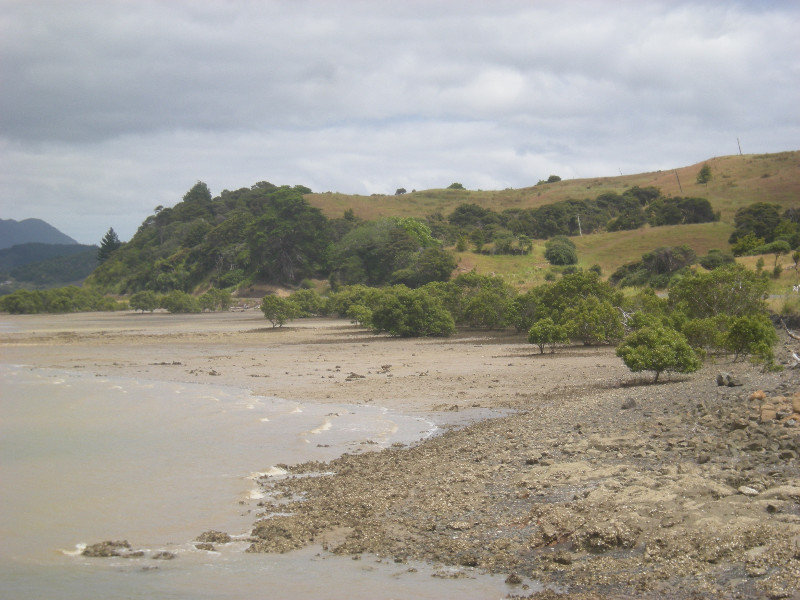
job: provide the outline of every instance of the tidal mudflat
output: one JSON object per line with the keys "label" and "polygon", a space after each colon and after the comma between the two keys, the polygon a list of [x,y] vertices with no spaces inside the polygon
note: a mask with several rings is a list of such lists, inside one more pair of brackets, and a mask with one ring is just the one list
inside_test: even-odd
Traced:
{"label": "tidal mudflat", "polygon": [[[769,375],[746,363],[717,362],[690,377],[674,377],[656,386],[641,384],[609,349],[574,347],[543,355],[515,334],[468,332],[446,339],[401,340],[375,335],[339,320],[302,320],[274,330],[254,312],[181,316],[120,314],[3,317],[0,331],[5,376],[13,383],[3,389],[3,469],[49,464],[50,472],[30,470],[30,477],[43,481],[69,471],[63,462],[81,458],[47,446],[65,431],[88,435],[108,454],[131,452],[130,462],[144,458],[157,484],[148,494],[167,506],[161,532],[135,539],[141,529],[125,497],[111,498],[97,527],[48,547],[30,536],[31,548],[75,551],[74,543],[124,537],[144,555],[133,559],[57,558],[57,577],[101,579],[125,572],[124,590],[182,588],[191,598],[192,573],[204,572],[201,598],[236,589],[243,597],[262,584],[286,597],[349,597],[347,580],[375,591],[375,578],[411,587],[385,588],[389,597],[458,596],[462,597],[545,596],[567,591],[571,597],[792,597],[800,574],[800,479],[794,395],[800,386],[795,370]],[[23,392],[11,392],[18,377],[44,390],[37,404],[63,397],[68,408],[39,419],[40,428],[29,444],[14,433],[24,420]],[[190,453],[205,445],[226,461],[208,493],[185,479],[194,464],[212,464]],[[84,395],[70,400],[69,389],[99,385],[98,402],[122,407],[137,399],[143,416],[114,411],[105,419]],[[296,431],[283,424],[273,428],[297,446],[297,453],[283,460],[263,443],[269,426],[309,416]],[[191,418],[173,420],[157,411],[164,399],[180,404],[187,393],[195,398]],[[3,508],[4,530],[22,514],[29,520],[43,509],[12,498]],[[192,538],[210,528],[234,534],[233,542],[198,551]],[[95,513],[101,495],[89,480],[70,502]],[[336,572],[335,584],[304,593],[281,586],[292,580],[320,581]],[[210,514],[192,506],[192,495],[221,495]],[[9,571],[12,580],[42,567],[41,557]],[[730,371],[742,386],[717,386],[717,372]],[[160,425],[176,433],[166,449],[159,446]],[[90,414],[97,422],[85,432],[86,418],[69,419],[69,410]],[[137,466],[136,487],[147,487],[146,469]],[[152,438],[131,439],[139,422]],[[161,550],[179,555],[174,561],[154,560]],[[8,542],[2,562],[10,564]]]}

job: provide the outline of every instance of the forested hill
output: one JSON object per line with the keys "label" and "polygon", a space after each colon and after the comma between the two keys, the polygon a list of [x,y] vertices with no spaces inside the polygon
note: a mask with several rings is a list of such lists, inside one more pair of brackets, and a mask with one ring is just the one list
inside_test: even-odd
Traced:
{"label": "forested hill", "polygon": [[56,244],[75,244],[79,243],[41,219],[30,218],[19,221],[12,219],[0,219],[0,249],[8,248],[20,244],[33,243]]}
{"label": "forested hill", "polygon": [[[796,208],[800,190],[800,151],[770,155],[722,157],[678,170],[614,178],[562,181],[555,175],[530,188],[492,192],[472,191],[455,182],[446,189],[365,197],[313,192],[304,186],[277,186],[265,181],[213,197],[205,183],[199,182],[173,207],[157,207],[129,241],[116,250],[87,278],[87,284],[103,292],[130,293],[141,290],[194,292],[209,286],[234,289],[261,282],[295,286],[310,278],[326,278],[333,283],[374,285],[404,283],[412,287],[449,277],[457,263],[463,271],[491,258],[487,273],[502,267],[518,270],[510,279],[524,284],[547,269],[545,241],[555,236],[574,236],[581,266],[596,266],[605,274],[661,246],[691,245],[697,253],[711,249],[730,250],[729,238],[739,226],[735,217],[742,208],[757,202],[770,203],[770,212]],[[523,262],[499,264],[494,257],[516,257]],[[794,231],[798,225],[794,211],[786,225]]]}

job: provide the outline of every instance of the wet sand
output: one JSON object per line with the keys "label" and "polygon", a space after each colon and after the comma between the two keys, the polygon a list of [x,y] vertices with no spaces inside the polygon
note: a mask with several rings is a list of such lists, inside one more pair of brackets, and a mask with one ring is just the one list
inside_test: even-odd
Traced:
{"label": "wet sand", "polygon": [[[369,404],[407,412],[483,416],[487,409],[513,409],[513,414],[458,427],[424,443],[343,457],[325,465],[315,463],[293,466],[289,473],[336,472],[331,477],[291,477],[265,482],[266,490],[281,497],[280,511],[293,513],[255,523],[251,551],[279,552],[318,543],[338,554],[374,553],[402,560],[419,558],[498,572],[552,583],[576,597],[787,598],[796,595],[800,573],[800,440],[791,397],[800,389],[796,370],[767,375],[751,365],[722,358],[690,377],[668,377],[658,385],[641,385],[642,377],[631,375],[610,348],[570,347],[545,356],[514,333],[463,332],[449,339],[407,340],[377,336],[341,320],[300,320],[274,330],[257,311],[216,315],[116,314],[4,317],[0,340],[4,361],[117,376],[247,387],[257,394],[314,402]],[[733,372],[743,386],[718,387],[715,376],[721,371]],[[265,513],[278,512],[267,498],[262,507]],[[515,593],[522,597],[533,593],[519,586]]]}

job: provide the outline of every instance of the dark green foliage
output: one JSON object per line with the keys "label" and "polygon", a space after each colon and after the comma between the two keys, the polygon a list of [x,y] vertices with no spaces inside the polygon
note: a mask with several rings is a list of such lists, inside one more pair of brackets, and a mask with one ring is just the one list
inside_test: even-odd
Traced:
{"label": "dark green foliage", "polygon": [[624,192],[623,196],[634,198],[639,202],[641,206],[646,206],[661,196],[661,192],[660,189],[652,186],[642,188],[638,186],[633,186]]}
{"label": "dark green foliage", "polygon": [[549,176],[547,180],[539,180],[536,185],[541,185],[549,183],[552,183],[561,181],[561,177],[553,174]]}
{"label": "dark green foliage", "polygon": [[568,337],[572,340],[582,342],[586,345],[593,345],[613,343],[621,338],[624,333],[621,314],[609,301],[603,301],[593,296],[580,300],[575,304],[564,311],[561,319],[565,326]]}
{"label": "dark green foliage", "polygon": [[296,304],[287,298],[283,298],[273,295],[266,295],[263,299],[260,307],[266,319],[270,321],[273,327],[282,327],[287,321],[298,317],[300,312]]}
{"label": "dark green foliage", "polygon": [[710,166],[705,162],[698,173],[696,180],[698,184],[706,184],[712,179],[712,175]]}
{"label": "dark green foliage", "polygon": [[552,265],[569,265],[576,264],[578,260],[575,244],[565,236],[557,236],[547,241],[545,247],[545,257]]}
{"label": "dark green foliage", "polygon": [[397,286],[384,291],[371,315],[370,321],[372,329],[378,332],[386,332],[395,336],[406,337],[447,336],[455,332],[455,324],[451,315],[434,296],[430,294],[424,289],[412,290],[402,286]]}
{"label": "dark green foliage", "polygon": [[22,290],[0,297],[0,310],[14,314],[61,313],[123,310],[128,306],[94,291],[74,286],[34,291]]}
{"label": "dark green foliage", "polygon": [[700,368],[701,363],[683,335],[673,329],[661,326],[645,327],[630,333],[615,351],[632,372],[655,371],[654,382],[657,382],[660,374],[665,371],[688,373],[696,371]]}
{"label": "dark green foliage", "polygon": [[0,250],[0,280],[8,280],[12,283],[5,285],[9,292],[20,287],[31,287],[44,288],[79,282],[85,279],[97,265],[97,246],[72,244],[68,245],[24,244]]}
{"label": "dark green foliage", "polygon": [[712,317],[689,319],[682,324],[681,331],[684,335],[691,346],[706,353],[717,353],[725,349],[727,334],[730,328],[731,318],[726,315],[717,315]]}
{"label": "dark green foliage", "polygon": [[650,203],[647,209],[647,219],[651,226],[703,223],[716,221],[720,218],[713,210],[709,201],[705,198],[677,197],[657,199]]}
{"label": "dark green foliage", "polygon": [[617,269],[609,278],[610,283],[621,286],[651,286],[657,288],[663,288],[667,286],[674,275],[692,264],[696,261],[696,253],[687,245],[675,247],[662,247],[644,254],[641,260],[633,263],[629,263]]}
{"label": "dark green foliage", "polygon": [[778,340],[776,331],[770,319],[764,313],[739,316],[731,321],[729,330],[725,339],[725,347],[734,354],[734,361],[741,357],[752,355],[765,362],[771,363],[774,357],[772,347]]}
{"label": "dark green foliage", "polygon": [[216,288],[211,288],[197,299],[202,310],[215,311],[227,311],[230,307],[232,303],[232,297],[231,293],[225,290],[221,290]]}
{"label": "dark green foliage", "polygon": [[289,299],[298,307],[298,317],[308,317],[320,315],[325,311],[325,302],[321,296],[315,291],[311,289],[302,289],[291,294]]}
{"label": "dark green foliage", "polygon": [[465,190],[464,186],[460,183],[454,182],[447,187],[447,189],[461,190]]}
{"label": "dark green foliage", "polygon": [[723,313],[735,317],[754,314],[765,313],[765,307],[763,299],[767,289],[767,281],[740,265],[735,264],[721,267],[710,272],[690,272],[676,281],[669,290],[669,301],[671,306],[680,310],[689,318],[709,318]]}
{"label": "dark green foliage", "polygon": [[152,312],[160,306],[160,299],[156,293],[148,290],[134,293],[129,300],[129,307],[134,310],[147,311]]}
{"label": "dark green foliage", "polygon": [[734,263],[735,259],[732,254],[718,249],[711,249],[707,255],[698,259],[699,264],[704,268],[708,270],[713,270],[724,265]]}
{"label": "dark green foliage", "polygon": [[779,212],[780,205],[759,202],[740,209],[736,212],[734,220],[736,228],[730,237],[729,243],[734,244],[741,238],[751,233],[757,238],[761,238],[767,243],[774,240],[776,230],[781,220]]}
{"label": "dark green foliage", "polygon": [[303,198],[308,188],[301,186],[276,186],[265,181],[234,191],[225,190],[216,198],[211,198],[207,187],[199,181],[184,197],[183,201],[171,208],[158,207],[155,213],[146,219],[131,240],[116,251],[89,278],[87,284],[100,289],[129,293],[145,289],[164,292],[174,290],[189,291],[204,283],[212,283],[218,288],[231,287],[258,279],[278,283],[292,283],[327,271],[327,249],[333,238],[329,223],[320,211],[307,204]]}
{"label": "dark green foliage", "polygon": [[160,302],[161,307],[171,313],[197,313],[201,311],[201,307],[198,299],[188,293],[177,290],[174,290],[161,297]]}
{"label": "dark green foliage", "polygon": [[407,193],[407,190],[404,188],[399,188],[397,189],[396,190],[395,195],[402,195]]}
{"label": "dark green foliage", "polygon": [[528,342],[535,344],[540,348],[540,353],[544,353],[544,347],[550,344],[552,353],[555,344],[562,343],[566,343],[569,341],[566,328],[555,323],[550,317],[546,317],[535,322],[531,327],[529,331]]}
{"label": "dark green foliage", "polygon": [[764,239],[757,236],[751,232],[737,239],[735,243],[733,243],[732,252],[734,256],[752,255],[756,250],[758,248],[762,247],[765,243]]}
{"label": "dark green foliage", "polygon": [[360,285],[344,286],[328,296],[324,309],[325,314],[335,315],[343,318],[348,316],[350,308],[354,305],[360,305],[371,309],[375,307],[382,293],[381,289],[358,284]]}
{"label": "dark green foliage", "polygon": [[338,283],[349,284],[365,282],[371,285],[377,285],[389,282],[418,286],[431,281],[448,279],[455,266],[455,260],[449,252],[441,248],[425,223],[412,218],[391,218],[362,224],[345,235],[332,249],[331,254],[335,267],[333,274]]}
{"label": "dark green foliage", "polygon": [[777,264],[778,257],[781,255],[787,254],[792,251],[789,243],[783,240],[776,240],[774,241],[754,248],[749,254],[753,255],[774,254],[775,256],[775,264]]}
{"label": "dark green foliage", "polygon": [[106,261],[111,255],[115,251],[120,248],[122,244],[113,228],[110,228],[101,241],[97,254],[97,260],[101,263]]}

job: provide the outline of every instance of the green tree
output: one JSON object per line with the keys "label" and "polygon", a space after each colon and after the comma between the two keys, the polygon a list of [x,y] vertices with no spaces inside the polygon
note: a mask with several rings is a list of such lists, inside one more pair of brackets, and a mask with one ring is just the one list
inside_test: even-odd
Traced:
{"label": "green tree", "polygon": [[464,186],[461,183],[455,182],[451,184],[450,184],[447,189],[461,190],[465,190]]}
{"label": "green tree", "polygon": [[159,307],[160,301],[159,297],[155,292],[148,290],[135,293],[129,298],[129,305],[131,309],[136,310],[153,312],[157,308]]}
{"label": "green tree", "polygon": [[100,263],[105,262],[113,252],[120,248],[122,244],[112,226],[107,232],[102,239],[97,254],[97,258]]}
{"label": "green tree", "polygon": [[530,329],[528,339],[530,343],[538,345],[540,349],[540,353],[544,353],[544,349],[545,345],[550,345],[552,353],[555,344],[568,342],[568,338],[566,330],[563,326],[556,324],[550,317],[546,317],[535,322]]}
{"label": "green tree", "polygon": [[712,179],[712,175],[710,167],[708,163],[704,163],[699,172],[698,173],[696,180],[698,184],[706,184]]}
{"label": "green tree", "polygon": [[325,303],[322,297],[313,289],[302,289],[291,294],[289,298],[298,308],[298,317],[308,317],[320,315],[324,310]]}
{"label": "green tree", "polygon": [[263,299],[260,307],[266,319],[270,321],[273,327],[282,327],[287,321],[297,317],[300,311],[297,306],[291,300],[273,295],[266,295]]}
{"label": "green tree", "polygon": [[566,328],[568,337],[573,340],[580,340],[586,345],[606,344],[615,342],[623,336],[624,331],[620,312],[608,301],[602,301],[595,297],[589,297],[579,301],[578,303],[563,312],[562,322]]}
{"label": "green tree", "polygon": [[722,313],[735,317],[751,314],[763,313],[765,309],[763,298],[767,290],[768,282],[743,266],[736,264],[721,267],[709,272],[691,272],[677,280],[669,291],[669,301],[672,306],[683,311],[688,318],[708,318]]}
{"label": "green tree", "polygon": [[775,238],[776,232],[781,221],[780,212],[780,205],[761,202],[757,202],[737,210],[734,219],[736,228],[729,238],[729,243],[734,244],[741,238],[752,232],[756,238],[761,238],[766,242],[772,242]]}
{"label": "green tree", "polygon": [[564,236],[556,236],[546,242],[545,247],[545,257],[552,265],[570,265],[577,264],[578,260],[575,244],[568,238]]}
{"label": "green tree", "polygon": [[217,311],[225,311],[229,309],[232,303],[232,297],[231,293],[225,290],[221,290],[216,288],[211,288],[198,298],[201,308],[204,310]]}
{"label": "green tree", "polygon": [[411,290],[403,286],[396,286],[382,295],[371,315],[371,326],[377,332],[387,332],[394,336],[407,337],[447,336],[455,332],[455,324],[452,316],[433,295],[422,289]]}
{"label": "green tree", "polygon": [[725,340],[725,345],[727,349],[734,353],[734,362],[740,357],[752,355],[757,357],[765,362],[772,362],[774,357],[772,348],[778,339],[775,329],[768,317],[762,314],[741,316],[733,320]]}
{"label": "green tree", "polygon": [[699,370],[701,362],[683,335],[673,329],[661,326],[652,326],[642,328],[627,336],[615,352],[632,372],[651,371],[655,372],[654,384],[658,381],[660,374],[665,371],[684,373],[689,373]]}
{"label": "green tree", "polygon": [[178,290],[174,290],[161,297],[161,307],[172,313],[196,313],[201,311],[200,304],[196,298],[185,292]]}

